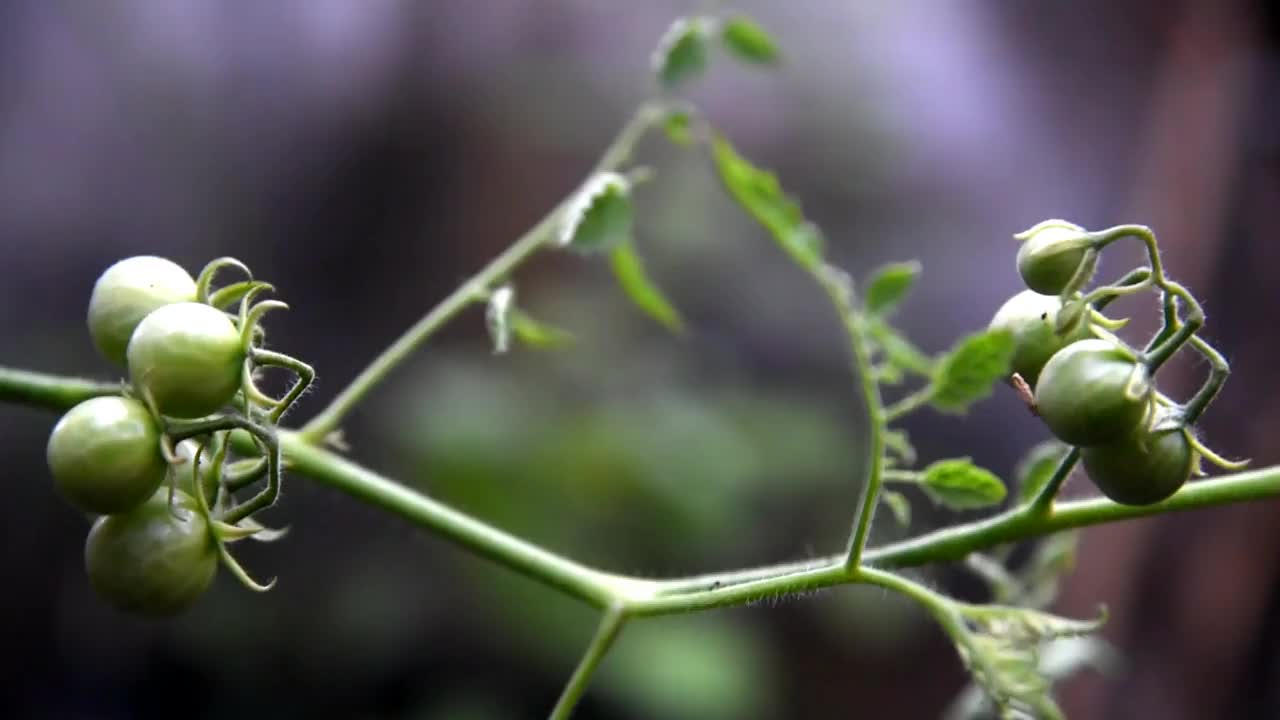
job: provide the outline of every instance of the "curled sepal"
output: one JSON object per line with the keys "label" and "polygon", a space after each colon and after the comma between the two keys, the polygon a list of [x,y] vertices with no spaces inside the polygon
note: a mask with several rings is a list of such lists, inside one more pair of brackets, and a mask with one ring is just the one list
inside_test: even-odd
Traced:
{"label": "curled sepal", "polygon": [[265,543],[274,542],[284,538],[290,533],[290,527],[286,526],[279,528],[274,528],[263,525],[252,518],[246,518],[239,523],[243,527],[254,528],[255,532],[249,536],[253,540]]}
{"label": "curled sepal", "polygon": [[[1243,470],[1251,463],[1251,459],[1235,460],[1230,460],[1209,448],[1193,433],[1186,432],[1188,442],[1198,458],[1203,458],[1221,469],[1231,472]],[[1199,465],[1197,461],[1195,470],[1199,470]],[[1197,475],[1204,475],[1201,470]]]}
{"label": "curled sepal", "polygon": [[511,316],[514,307],[515,291],[511,285],[506,285],[496,290],[490,295],[486,312],[486,326],[491,339],[494,354],[500,355],[508,352],[511,344],[512,329]]}
{"label": "curled sepal", "polygon": [[226,310],[242,300],[246,295],[258,282],[247,280],[237,282],[214,291],[210,294],[207,303],[216,308]]}
{"label": "curled sepal", "polygon": [[633,221],[633,212],[630,199],[631,182],[625,176],[612,172],[601,172],[590,178],[571,200],[563,215],[557,239],[558,245],[586,253],[609,250],[630,238]]}
{"label": "curled sepal", "polygon": [[262,301],[248,307],[249,299],[247,295],[243,305],[242,303],[240,329],[242,342],[247,349],[253,344],[254,330],[266,313],[273,310],[288,310],[288,305],[282,301],[272,300]]}
{"label": "curled sepal", "polygon": [[252,282],[253,278],[252,271],[244,263],[233,257],[221,257],[208,262],[198,275],[196,283],[198,302],[212,304],[217,307],[215,303],[211,302],[211,287],[216,276],[223,270],[229,268],[240,271]]}
{"label": "curled sepal", "polygon": [[254,405],[265,408],[276,406],[276,400],[260,390],[256,384],[256,368],[251,358],[247,356],[244,362],[244,367],[242,377],[242,391],[246,400]]}
{"label": "curled sepal", "polygon": [[256,365],[262,367],[278,367],[293,373],[297,378],[283,398],[276,402],[274,408],[266,415],[271,423],[278,423],[283,416],[301,396],[315,379],[315,371],[310,365],[288,355],[272,351],[255,348],[249,355]]}
{"label": "curled sepal", "polygon": [[1073,335],[1085,320],[1089,306],[1079,299],[1067,302],[1063,305],[1057,314],[1054,325],[1054,333],[1059,336]]}
{"label": "curled sepal", "polygon": [[252,539],[262,542],[273,542],[283,538],[288,534],[290,528],[269,528],[250,518],[246,518],[237,524],[232,524],[217,520],[213,520],[211,524],[220,539],[228,543],[233,543],[245,539]]}
{"label": "curled sepal", "polygon": [[232,574],[247,588],[256,592],[267,592],[275,586],[278,578],[273,578],[265,584],[256,582],[230,552],[220,538],[217,543],[219,554],[223,563]]}
{"label": "curled sepal", "polygon": [[1091,327],[1099,327],[1110,332],[1114,332],[1127,326],[1130,320],[1129,318],[1111,318],[1096,310],[1091,308],[1089,312],[1089,323]]}
{"label": "curled sepal", "polygon": [[217,520],[214,520],[211,524],[219,539],[224,542],[233,543],[252,536],[257,530],[239,525],[234,525]]}
{"label": "curled sepal", "polygon": [[1023,231],[1013,235],[1014,239],[1020,242],[1025,242],[1043,231],[1052,229],[1059,230],[1068,230],[1080,233],[1084,233],[1084,228],[1081,226],[1066,220],[1054,218],[1042,221]]}

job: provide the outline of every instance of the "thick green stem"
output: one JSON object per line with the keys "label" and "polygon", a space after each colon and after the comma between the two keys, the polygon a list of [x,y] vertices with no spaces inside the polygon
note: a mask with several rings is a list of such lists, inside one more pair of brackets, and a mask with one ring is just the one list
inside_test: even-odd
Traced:
{"label": "thick green stem", "polygon": [[0,367],[0,402],[19,404],[64,410],[94,397],[120,394],[125,386],[121,383],[112,383],[52,375]]}
{"label": "thick green stem", "polygon": [[[437,533],[475,553],[603,609],[621,603],[630,615],[660,615],[747,603],[823,587],[864,581],[868,566],[886,570],[957,560],[975,551],[1070,529],[1148,516],[1280,496],[1280,465],[1190,483],[1164,502],[1145,506],[1124,506],[1103,498],[1056,503],[1048,514],[1038,515],[1025,506],[982,520],[942,529],[904,541],[864,551],[860,567],[846,567],[847,553],[798,562],[670,580],[654,580],[622,576],[590,568],[525,541],[464,514],[329,451],[313,446],[294,432],[279,431],[280,449],[290,470]],[[113,386],[0,368],[0,399],[59,410],[66,409]]]}
{"label": "thick green stem", "polygon": [[1051,477],[1041,489],[1029,505],[1029,512],[1039,515],[1047,514],[1050,510],[1059,490],[1079,461],[1081,456],[1080,449],[1073,447],[1063,456]]}
{"label": "thick green stem", "polygon": [[432,531],[469,550],[599,607],[607,607],[619,599],[633,596],[651,584],[646,581],[625,578],[598,571],[548,551],[480,521],[326,450],[314,446],[297,434],[280,432],[280,443],[291,472],[309,477],[408,520],[419,527]]}
{"label": "thick green stem", "polygon": [[549,716],[550,720],[567,720],[589,685],[595,672],[620,632],[626,620],[626,614],[622,606],[614,605],[605,610],[597,630],[580,662],[562,693],[556,705]]}

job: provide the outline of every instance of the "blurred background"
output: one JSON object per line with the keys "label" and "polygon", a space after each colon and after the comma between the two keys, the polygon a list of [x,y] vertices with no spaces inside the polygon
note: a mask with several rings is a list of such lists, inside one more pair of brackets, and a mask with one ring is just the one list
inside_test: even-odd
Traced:
{"label": "blurred background", "polygon": [[[82,321],[94,277],[120,256],[161,253],[195,271],[213,256],[236,255],[276,285],[293,309],[270,320],[272,344],[317,366],[321,380],[297,417],[319,410],[377,351],[571,191],[650,85],[649,51],[686,2],[314,0],[262,3],[186,0],[86,3],[7,0],[0,12],[0,364],[112,379],[120,373],[95,355]],[[1276,282],[1280,252],[1271,223],[1280,203],[1279,12],[1270,2],[748,2],[735,4],[773,30],[785,53],[781,68],[763,73],[719,58],[689,93],[748,156],[773,169],[829,237],[832,259],[862,280],[881,262],[920,257],[925,276],[899,322],[930,352],[981,326],[1019,286],[1011,234],[1051,216],[1094,228],[1135,221],[1157,229],[1170,271],[1207,301],[1210,337],[1228,352],[1236,373],[1201,425],[1219,451],[1277,463]],[[690,321],[687,337],[673,338],[627,304],[602,261],[561,254],[540,257],[517,274],[522,305],[577,336],[571,350],[492,356],[478,309],[462,317],[372,396],[345,425],[354,458],[497,525],[598,567],[650,576],[681,575],[827,554],[843,547],[857,495],[864,429],[836,320],[813,287],[728,200],[704,158],[653,138],[640,149],[658,179],[640,189],[637,241],[654,275]],[[81,567],[86,522],[55,496],[43,460],[52,413],[1,406],[0,451],[7,495],[0,507],[0,716],[18,718],[320,717],[491,720],[545,716],[595,627],[590,610],[303,478],[290,478],[273,520],[293,526],[286,542],[244,549],[243,560],[259,577],[281,576],[276,591],[253,596],[225,575],[191,613],[152,623],[117,614],[94,598]],[[1106,636],[1127,659],[1124,673],[1073,677],[1058,693],[1071,718],[1272,718],[1280,715],[1280,503],[1261,502],[1088,530],[1056,611],[1080,617],[1110,605]],[[844,588],[797,601],[631,624],[577,714],[583,718],[937,718],[967,680],[950,643],[916,607],[874,588]],[[924,412],[907,423],[924,461],[963,454],[1007,477],[1024,450],[1048,435],[1004,387],[963,420]],[[928,568],[923,577],[965,598],[982,599],[982,586],[961,568]],[[1202,381],[1204,365],[1187,359],[1162,373],[1162,390],[1184,398]],[[1140,335],[1155,325],[1150,298],[1118,307]],[[1103,271],[1113,277],[1139,262],[1138,248],[1127,244],[1108,252]],[[915,533],[948,520],[915,494]],[[884,513],[876,542],[904,534]],[[1091,492],[1078,476],[1066,493]]]}

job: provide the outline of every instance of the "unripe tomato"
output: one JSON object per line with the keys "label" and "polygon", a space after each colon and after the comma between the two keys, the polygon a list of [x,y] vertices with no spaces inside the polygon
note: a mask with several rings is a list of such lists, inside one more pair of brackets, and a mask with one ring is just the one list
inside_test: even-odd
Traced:
{"label": "unripe tomato", "polygon": [[1062,293],[1081,265],[1089,248],[1089,242],[1083,238],[1083,230],[1077,226],[1063,223],[1063,225],[1048,225],[1036,231],[1022,243],[1017,254],[1017,267],[1027,287],[1041,294],[1056,295]]}
{"label": "unripe tomato", "polygon": [[118,609],[147,616],[171,615],[189,607],[208,588],[216,573],[218,560],[216,544],[207,522],[199,512],[193,499],[181,492],[176,493],[172,509],[169,503],[169,490],[161,489],[143,504],[126,513],[99,518],[89,532],[85,547],[85,565],[91,585],[100,596]]}
{"label": "unripe tomato", "polygon": [[121,365],[125,364],[127,347],[134,329],[147,315],[162,306],[173,303],[195,301],[197,294],[196,282],[182,267],[166,259],[153,256],[136,256],[121,260],[109,267],[97,280],[91,295],[88,311],[88,327],[94,343],[104,356]]}
{"label": "unripe tomato", "polygon": [[134,387],[148,391],[162,414],[180,418],[193,418],[211,414],[229,402],[240,387],[245,353],[239,333],[229,318],[222,312],[208,305],[196,303],[178,303],[161,307],[142,320],[129,343],[127,355],[129,371]]}
{"label": "unripe tomato", "polygon": [[56,486],[65,499],[81,510],[96,514],[107,514],[125,511],[145,501],[166,477],[167,466],[159,446],[160,428],[145,406],[133,399],[117,396],[91,398],[73,407],[55,425],[47,445],[47,461]]}
{"label": "unripe tomato", "polygon": [[1146,417],[1152,406],[1152,391],[1146,371],[1129,349],[1107,340],[1085,339],[1072,343],[1052,356],[1042,370],[1035,392],[1036,409],[1056,437],[1069,444],[1084,447],[1114,442],[1130,435]]}
{"label": "unripe tomato", "polygon": [[1045,363],[1059,350],[1074,342],[1092,336],[1087,322],[1081,322],[1065,335],[1055,334],[1055,322],[1062,305],[1059,296],[1043,295],[1027,289],[1015,295],[1003,304],[990,323],[990,330],[1009,330],[1012,334],[1015,345],[1010,369],[1017,373],[1033,388]]}
{"label": "unripe tomato", "polygon": [[1157,503],[1174,494],[1191,476],[1195,455],[1184,429],[1180,428],[1152,432],[1141,426],[1138,430],[1116,442],[1082,449],[1081,456],[1086,473],[1103,494],[1115,502],[1128,505],[1145,505]]}

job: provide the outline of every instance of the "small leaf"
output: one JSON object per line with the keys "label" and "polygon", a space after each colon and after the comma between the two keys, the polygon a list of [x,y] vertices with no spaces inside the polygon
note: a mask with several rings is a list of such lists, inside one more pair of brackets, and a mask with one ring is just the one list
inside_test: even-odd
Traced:
{"label": "small leaf", "polygon": [[630,199],[630,182],[624,177],[614,172],[603,172],[597,174],[588,181],[566,208],[560,229],[559,244],[583,252],[605,251],[630,238],[633,220],[633,211]]}
{"label": "small leaf", "polygon": [[664,117],[663,128],[670,141],[674,144],[683,147],[688,147],[693,143],[692,119],[688,112],[681,111],[671,111]]}
{"label": "small leaf", "polygon": [[1052,477],[1068,448],[1058,440],[1048,440],[1033,446],[1020,461],[1014,471],[1015,480],[1019,488],[1020,501],[1027,502],[1036,497]]}
{"label": "small leaf", "polygon": [[511,329],[510,318],[514,302],[514,289],[509,285],[496,289],[491,295],[488,303],[486,315],[486,323],[495,354],[504,354],[510,349]]}
{"label": "small leaf", "polygon": [[1005,498],[1006,490],[999,478],[990,472],[972,464],[968,458],[958,458],[934,462],[926,468],[921,479],[921,486],[934,501],[955,510],[978,509],[998,504]]}
{"label": "small leaf", "polygon": [[899,525],[905,528],[910,525],[911,517],[911,507],[908,499],[904,494],[894,491],[884,490],[881,494],[880,499],[888,506]]}
{"label": "small leaf", "polygon": [[931,404],[942,412],[963,413],[972,404],[990,395],[994,385],[1009,374],[1014,348],[1013,334],[1006,330],[994,330],[971,335],[963,339],[941,359],[933,380],[931,394]]}
{"label": "small leaf", "polygon": [[706,39],[707,29],[705,20],[698,18],[679,18],[669,27],[660,40],[652,56],[653,71],[663,87],[670,89],[701,73],[705,68],[708,56]]}
{"label": "small leaf", "polygon": [[575,341],[572,334],[564,330],[538,321],[520,309],[514,309],[510,315],[510,327],[512,332],[519,341],[530,347],[538,349],[557,349],[571,344]]}
{"label": "small leaf", "polygon": [[911,290],[922,269],[921,263],[915,261],[887,264],[878,270],[868,285],[865,302],[868,312],[879,315],[886,315],[897,307]]}
{"label": "small leaf", "polygon": [[618,283],[633,303],[646,314],[672,332],[684,333],[684,323],[680,314],[648,276],[642,259],[631,242],[624,242],[613,249],[611,256],[611,266]]}
{"label": "small leaf", "polygon": [[904,464],[910,466],[916,462],[916,451],[905,430],[892,429],[885,432],[883,438],[886,450],[894,455]]}
{"label": "small leaf", "polygon": [[934,361],[917,348],[899,332],[883,321],[874,320],[868,324],[872,339],[888,361],[903,370],[924,376],[932,376],[934,372]]}
{"label": "small leaf", "polygon": [[740,59],[748,62],[760,64],[771,64],[777,62],[779,55],[778,46],[767,30],[750,17],[740,15],[726,20],[721,29],[721,39],[729,51]]}
{"label": "small leaf", "polygon": [[784,250],[801,266],[816,273],[822,264],[823,245],[821,233],[815,225],[806,222],[798,205],[784,193],[775,175],[756,167],[738,153],[726,139],[717,135],[713,140],[713,154],[719,174],[729,192],[744,210],[769,231]]}

